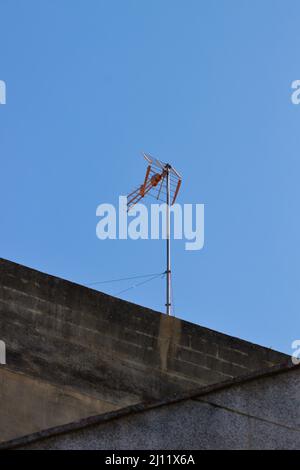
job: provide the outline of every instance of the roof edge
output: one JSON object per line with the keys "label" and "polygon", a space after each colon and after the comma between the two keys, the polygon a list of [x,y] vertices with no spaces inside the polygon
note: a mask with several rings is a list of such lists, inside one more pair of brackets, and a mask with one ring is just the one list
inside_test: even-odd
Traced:
{"label": "roof edge", "polygon": [[[83,284],[51,274],[45,272],[38,269],[27,266],[11,260],[0,257],[0,268],[2,263],[7,263],[28,271],[37,273],[40,275],[46,276],[54,281],[72,286],[72,288],[83,289],[94,293],[114,300],[125,304],[134,306],[144,310],[147,314],[160,316],[161,317],[166,315],[164,313],[139,304],[116,297]],[[271,351],[286,357],[286,361],[291,356],[281,351],[244,339],[216,330],[210,328],[179,317],[172,316],[171,319],[193,327],[196,327],[204,331],[214,335],[219,335],[230,340],[236,341],[267,351]]]}
{"label": "roof edge", "polygon": [[96,415],[63,425],[46,429],[38,432],[0,443],[0,450],[6,450],[13,449],[52,437],[62,435],[71,432],[75,432],[82,429],[101,424],[133,414],[140,413],[164,406],[173,404],[190,399],[195,399],[206,395],[213,392],[217,392],[238,385],[288,372],[300,368],[300,364],[295,365],[290,361],[287,362],[228,380],[173,395],[166,399],[140,403],[122,408],[118,410]]}

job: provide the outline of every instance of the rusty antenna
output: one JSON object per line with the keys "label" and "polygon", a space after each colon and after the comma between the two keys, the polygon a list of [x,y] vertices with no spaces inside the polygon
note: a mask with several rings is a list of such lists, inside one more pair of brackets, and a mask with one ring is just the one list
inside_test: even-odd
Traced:
{"label": "rusty antenna", "polygon": [[127,209],[128,213],[143,197],[149,195],[165,203],[166,203],[166,247],[167,255],[166,257],[167,267],[165,272],[166,276],[166,311],[167,315],[171,315],[171,257],[170,234],[170,208],[176,201],[182,182],[182,177],[169,163],[165,163],[152,157],[149,154],[143,153],[143,155],[148,164],[143,184],[141,185],[127,196]]}

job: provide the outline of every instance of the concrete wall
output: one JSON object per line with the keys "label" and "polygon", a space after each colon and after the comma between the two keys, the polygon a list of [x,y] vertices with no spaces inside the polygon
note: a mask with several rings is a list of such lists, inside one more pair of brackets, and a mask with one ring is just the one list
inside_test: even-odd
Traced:
{"label": "concrete wall", "polygon": [[118,408],[114,403],[106,403],[92,396],[82,393],[80,393],[66,387],[56,386],[49,383],[20,373],[13,372],[3,369],[0,372],[0,423],[1,441],[9,440],[28,433],[33,433],[43,429],[71,422],[75,420],[79,420],[87,416],[103,413]]}
{"label": "concrete wall", "polygon": [[76,430],[69,429],[62,434],[58,434],[39,439],[30,443],[30,438],[19,443],[17,448],[28,449],[102,449],[110,450],[137,449],[158,449],[163,450],[174,449],[241,449],[245,450],[262,449],[300,449],[300,367],[287,372],[242,383],[214,392],[203,394],[196,398],[170,403],[140,412],[134,412],[108,421],[103,419],[98,424],[88,425]]}
{"label": "concrete wall", "polygon": [[[86,288],[5,260],[0,259],[0,339],[7,343],[7,366],[0,366],[0,375],[3,370],[20,372],[34,379],[46,382],[54,386],[71,389],[75,392],[82,393],[102,402],[103,409],[113,409],[204,385],[221,381],[287,360],[286,355],[182,321]],[[20,380],[20,386],[15,388],[10,400],[15,401],[23,395],[24,406],[30,406],[31,397],[24,394]],[[23,434],[30,432],[21,418],[20,423],[16,414],[16,433]],[[5,438],[6,422],[0,422],[0,440]],[[31,409],[32,422],[39,422],[33,409]],[[49,404],[45,396],[45,408]],[[7,405],[0,402],[0,407]],[[87,407],[87,417],[90,411]]]}

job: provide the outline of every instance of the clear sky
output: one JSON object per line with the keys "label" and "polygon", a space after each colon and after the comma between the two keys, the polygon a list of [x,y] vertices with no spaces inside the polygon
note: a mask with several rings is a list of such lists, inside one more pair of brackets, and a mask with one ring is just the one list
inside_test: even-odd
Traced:
{"label": "clear sky", "polygon": [[[0,0],[0,78],[7,83],[7,104],[0,106],[0,144],[1,166],[0,204],[1,215],[0,256],[82,284],[133,275],[163,271],[165,267],[164,243],[160,241],[101,241],[96,238],[96,207],[102,202],[117,203],[119,194],[125,194],[142,179],[145,167],[139,151],[144,150],[175,165],[185,178],[178,203],[205,203],[205,247],[200,252],[185,251],[183,241],[173,242],[175,316],[242,338],[291,353],[291,341],[300,338],[299,240],[300,164],[300,107],[291,103],[291,82],[300,78],[300,1],[252,0]],[[159,279],[124,293],[123,298],[164,312],[164,281]],[[133,284],[129,282],[98,286],[104,291],[112,294]]]}

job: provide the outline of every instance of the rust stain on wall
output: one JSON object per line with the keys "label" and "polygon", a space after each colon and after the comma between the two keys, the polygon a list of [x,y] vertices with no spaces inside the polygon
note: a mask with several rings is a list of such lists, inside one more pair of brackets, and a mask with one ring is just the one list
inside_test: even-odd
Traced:
{"label": "rust stain on wall", "polygon": [[166,315],[162,315],[160,321],[159,333],[158,340],[158,344],[160,355],[160,366],[163,371],[167,370],[168,366],[168,359],[169,355],[175,354],[178,343],[180,339],[181,333],[181,321],[174,317]]}

